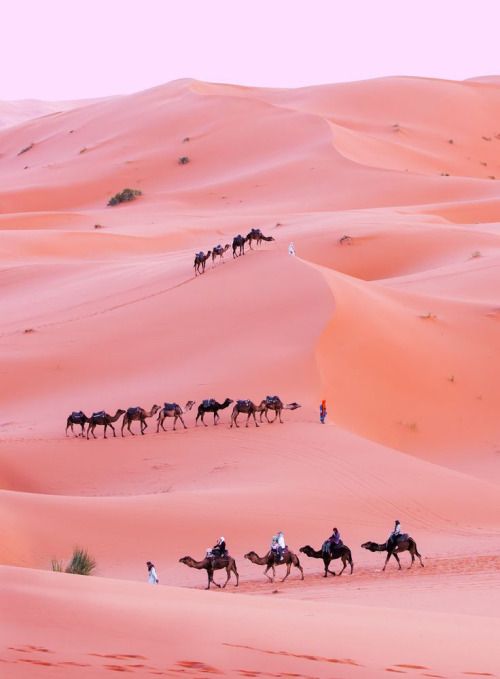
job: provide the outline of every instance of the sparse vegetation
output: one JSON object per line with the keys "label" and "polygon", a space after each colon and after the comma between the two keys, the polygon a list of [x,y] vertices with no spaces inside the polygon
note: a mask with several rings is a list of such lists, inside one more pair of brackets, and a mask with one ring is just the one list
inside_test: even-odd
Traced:
{"label": "sparse vegetation", "polygon": [[452,375],[447,378],[450,383],[455,383],[455,377],[456,376]]}
{"label": "sparse vegetation", "polygon": [[82,147],[79,152],[79,154],[82,154],[86,152],[87,151],[87,147]]}
{"label": "sparse vegetation", "polygon": [[34,143],[33,142],[26,147],[25,147],[19,151],[18,156],[23,154],[27,152],[33,148],[34,147]]}
{"label": "sparse vegetation", "polygon": [[437,320],[437,316],[434,314],[430,312],[426,313],[428,314],[424,314],[419,316],[421,319],[428,320]]}
{"label": "sparse vegetation", "polygon": [[441,172],[441,176],[449,176],[451,175],[447,172]]}
{"label": "sparse vegetation", "polygon": [[481,252],[479,251],[474,251],[471,256],[471,258],[477,258],[481,257]]}
{"label": "sparse vegetation", "polygon": [[28,334],[33,333],[35,332],[34,328],[27,328],[24,330],[24,334]]}
{"label": "sparse vegetation", "polygon": [[101,229],[104,227],[100,224],[95,224],[94,227],[94,229]]}
{"label": "sparse vegetation", "polygon": [[490,175],[487,177],[493,180],[497,179],[496,178],[494,175]]}
{"label": "sparse vegetation", "polygon": [[184,144],[185,143],[186,143],[190,141],[190,137],[186,137],[182,140]]}
{"label": "sparse vegetation", "polygon": [[482,139],[486,141],[490,141],[493,139],[490,137],[486,136],[482,136]]}
{"label": "sparse vegetation", "polygon": [[483,161],[480,161],[480,164],[485,167],[487,167],[487,162]]}
{"label": "sparse vegetation", "polygon": [[450,144],[454,144],[454,140],[453,139],[449,139],[448,142]]}
{"label": "sparse vegetation", "polygon": [[[73,549],[73,553],[70,561],[64,570],[64,572],[71,574],[86,575],[90,575],[96,566],[96,562],[85,549],[77,547]],[[52,570],[56,572],[63,572],[63,562],[53,559],[51,563]]]}
{"label": "sparse vegetation", "polygon": [[392,125],[393,129],[393,130],[397,132],[401,129],[399,124],[397,123],[396,123]]}
{"label": "sparse vegetation", "polygon": [[190,162],[190,158],[186,156],[182,156],[178,158],[178,164],[183,165],[187,164]]}
{"label": "sparse vegetation", "polygon": [[108,200],[108,206],[113,206],[119,204],[123,202],[127,202],[135,200],[138,196],[142,195],[142,191],[134,189],[126,188],[118,193]]}

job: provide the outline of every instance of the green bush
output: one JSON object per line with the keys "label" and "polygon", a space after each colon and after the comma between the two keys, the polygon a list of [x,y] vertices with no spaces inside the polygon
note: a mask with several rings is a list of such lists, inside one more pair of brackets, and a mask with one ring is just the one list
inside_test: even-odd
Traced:
{"label": "green bush", "polygon": [[62,561],[52,560],[52,570],[56,572],[65,572],[71,574],[90,575],[96,566],[96,562],[85,549],[75,547],[70,562],[64,570]]}
{"label": "green bush", "polygon": [[113,206],[123,202],[127,202],[135,200],[137,196],[143,195],[140,190],[126,188],[118,193],[108,200],[108,206]]}

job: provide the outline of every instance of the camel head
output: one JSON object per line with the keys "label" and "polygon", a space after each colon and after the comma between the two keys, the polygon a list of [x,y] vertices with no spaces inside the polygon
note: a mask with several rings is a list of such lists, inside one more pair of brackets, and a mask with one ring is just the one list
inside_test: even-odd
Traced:
{"label": "camel head", "polygon": [[222,406],[224,408],[228,407],[232,402],[233,404],[233,400],[229,398],[226,398],[223,403]]}
{"label": "camel head", "polygon": [[188,556],[185,556],[181,558],[180,557],[179,562],[184,564],[188,566],[190,566],[193,564],[194,560],[192,557]]}
{"label": "camel head", "polygon": [[227,245],[226,243],[223,249],[223,252],[227,251],[230,247],[231,247],[229,243]]}
{"label": "camel head", "polygon": [[361,547],[366,549],[372,552],[379,551],[379,544],[375,542],[369,541],[362,544]]}
{"label": "camel head", "polygon": [[160,410],[160,406],[156,404],[152,406],[151,411],[151,415],[153,415]]}
{"label": "camel head", "polygon": [[185,409],[187,411],[191,410],[193,406],[194,406],[196,402],[194,401],[190,400],[186,402]]}
{"label": "camel head", "polygon": [[122,409],[118,409],[115,414],[115,417],[118,417],[125,413],[126,411]]}
{"label": "camel head", "polygon": [[248,559],[251,561],[256,558],[258,558],[257,552],[251,551],[244,555],[245,560],[246,559]]}
{"label": "camel head", "polygon": [[315,550],[309,545],[308,545],[301,547],[299,550],[299,552],[306,554],[308,556],[314,552]]}

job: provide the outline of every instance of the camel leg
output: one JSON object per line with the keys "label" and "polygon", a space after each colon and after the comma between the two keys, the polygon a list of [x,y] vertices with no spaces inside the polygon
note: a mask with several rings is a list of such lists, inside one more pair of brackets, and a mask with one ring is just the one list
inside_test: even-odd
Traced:
{"label": "camel leg", "polygon": [[239,584],[239,575],[236,568],[236,564],[234,562],[233,567],[233,571],[235,575],[236,579],[236,588]]}
{"label": "camel leg", "polygon": [[279,419],[280,423],[283,423],[282,416],[281,418],[282,409],[280,409],[277,411],[277,415],[279,415]]}
{"label": "camel leg", "polygon": [[225,588],[231,576],[231,572],[229,566],[226,569],[227,578],[222,588]]}
{"label": "camel leg", "polygon": [[343,568],[341,570],[338,575],[340,576],[343,572],[345,570],[347,563],[347,559],[346,561],[345,557],[342,557]]}
{"label": "camel leg", "polygon": [[[65,434],[67,437],[68,433],[68,428],[70,427],[70,423],[68,422],[66,426]],[[73,429],[71,425],[71,430],[73,434]]]}
{"label": "camel leg", "polygon": [[270,419],[269,421],[268,413],[268,409],[266,407],[265,413],[266,419],[268,423],[271,423]]}
{"label": "camel leg", "polygon": [[217,411],[214,411],[214,426],[218,425],[217,424],[218,419],[220,419],[220,418]]}
{"label": "camel leg", "polygon": [[127,422],[125,418],[125,416],[122,422],[121,429],[121,436],[124,437],[124,429],[125,425]]}
{"label": "camel leg", "polygon": [[385,571],[387,564],[391,556],[391,552],[388,552],[382,571]]}
{"label": "camel leg", "polygon": [[290,562],[286,564],[287,568],[286,573],[284,577],[281,581],[283,582],[286,580],[290,573],[291,569],[291,562]]}
{"label": "camel leg", "polygon": [[234,414],[234,412],[231,416],[231,421],[230,428],[232,428],[234,423],[235,427],[236,425],[236,428],[239,428],[239,426],[237,423],[237,417],[238,413]]}
{"label": "camel leg", "polygon": [[[186,428],[187,430],[187,426],[185,424],[183,419],[181,415],[179,415],[175,418],[180,420],[185,430]],[[174,430],[175,428],[175,420],[174,422]]]}
{"label": "camel leg", "polygon": [[144,436],[145,430],[148,426],[147,422],[145,420],[141,420],[141,434],[143,434]]}
{"label": "camel leg", "polygon": [[116,434],[115,429],[111,423],[109,423],[109,425],[113,432],[113,436],[116,437]]}
{"label": "camel leg", "polygon": [[[329,571],[328,567],[330,562],[327,558],[323,558],[324,568],[324,577],[326,578]],[[334,572],[333,574],[335,575]]]}
{"label": "camel leg", "polygon": [[[255,417],[255,412],[251,413],[251,414],[253,417],[256,427],[258,427],[259,426],[257,422],[256,415]],[[250,417],[250,413],[247,419],[247,428],[248,426],[248,421]]]}
{"label": "camel leg", "polygon": [[161,413],[160,413],[157,419],[157,433],[159,433],[160,423]]}
{"label": "camel leg", "polygon": [[[134,436],[135,436],[134,432],[131,430],[131,426],[132,420],[129,419],[127,422],[127,428],[130,433]],[[122,426],[122,436],[123,434],[123,424]]]}
{"label": "camel leg", "polygon": [[[273,582],[273,578],[272,578],[268,575],[267,574],[268,570],[272,567],[269,565],[265,568],[264,574],[268,579],[271,582]],[[273,576],[275,575],[274,566],[273,568]]]}
{"label": "camel leg", "polygon": [[401,566],[400,560],[397,554],[396,553],[395,551],[394,554],[393,554],[398,564],[399,568],[400,571],[402,567]]}

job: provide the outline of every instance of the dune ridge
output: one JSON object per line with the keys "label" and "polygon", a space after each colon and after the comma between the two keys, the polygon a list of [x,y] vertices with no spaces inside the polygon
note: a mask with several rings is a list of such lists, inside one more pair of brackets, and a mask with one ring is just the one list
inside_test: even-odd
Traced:
{"label": "dune ridge", "polygon": [[[127,96],[71,104],[52,115],[43,115],[53,105],[20,108],[16,121],[0,129],[1,328],[0,457],[1,505],[5,535],[0,544],[0,587],[10,615],[1,628],[9,677],[88,677],[112,671],[147,676],[224,676],[383,677],[389,672],[414,676],[498,676],[498,611],[492,592],[499,587],[500,507],[498,503],[500,439],[498,420],[500,305],[498,296],[500,88],[494,77],[461,82],[414,78],[393,78],[291,90],[247,88],[185,79]],[[88,440],[63,434],[71,410],[98,411],[208,398],[260,400],[269,393],[301,404],[300,410],[284,411],[284,422],[229,429],[231,407],[221,412],[220,426],[194,427],[196,407],[184,416],[189,429],[156,433],[156,417],[149,419],[145,436],[108,437]],[[273,533],[282,528],[293,551],[308,543],[318,549],[336,524],[353,553],[354,573],[325,579],[321,561],[300,555],[306,578],[270,583],[243,555],[251,549],[265,553]],[[200,558],[222,533],[241,572],[240,586],[205,593],[206,574],[178,563],[185,553]],[[384,555],[360,549],[365,540],[385,541],[396,517],[417,542],[425,566],[408,569],[408,553],[381,573]],[[256,227],[274,238],[234,260],[231,253],[199,277],[194,276],[193,255]],[[76,544],[87,548],[97,561],[96,577],[85,578],[50,572],[51,559],[67,560]],[[107,208],[109,197],[127,186],[143,193],[132,203]],[[160,587],[147,586],[145,562],[150,558],[158,568]],[[318,406],[324,397],[329,405],[326,425],[318,423]],[[298,256],[286,254],[292,240]]]}

